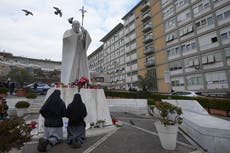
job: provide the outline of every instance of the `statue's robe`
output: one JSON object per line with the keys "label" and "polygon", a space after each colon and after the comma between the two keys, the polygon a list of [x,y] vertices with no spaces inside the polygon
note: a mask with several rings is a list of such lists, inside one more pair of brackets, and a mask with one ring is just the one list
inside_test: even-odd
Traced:
{"label": "statue's robe", "polygon": [[82,32],[76,33],[71,29],[65,32],[63,38],[62,60],[61,75],[61,82],[65,84],[70,84],[68,83],[76,82],[76,80],[78,80],[83,76],[85,76],[90,80],[87,55],[87,50],[91,42],[91,38],[87,31],[86,30]]}

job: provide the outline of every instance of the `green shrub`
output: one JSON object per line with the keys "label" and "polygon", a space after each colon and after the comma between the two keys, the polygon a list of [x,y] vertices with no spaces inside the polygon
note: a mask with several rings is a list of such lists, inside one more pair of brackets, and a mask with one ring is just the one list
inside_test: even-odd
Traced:
{"label": "green shrub", "polygon": [[18,108],[28,108],[30,105],[30,103],[26,101],[20,101],[16,103],[15,107]]}
{"label": "green shrub", "polygon": [[[164,126],[171,125],[181,124],[182,122],[182,118],[180,117],[182,113],[182,109],[181,108],[166,102],[161,102],[157,105],[156,106],[157,108],[160,112],[160,117],[159,117],[162,124],[164,124]],[[175,117],[168,117],[171,115],[175,115]]]}
{"label": "green shrub", "polygon": [[4,87],[1,87],[0,90],[0,94],[6,94],[8,91],[8,89]]}
{"label": "green shrub", "polygon": [[23,146],[23,143],[28,141],[31,139],[31,135],[30,133],[32,129],[28,126],[22,118],[20,118],[14,117],[16,118],[11,118],[0,122],[0,139],[1,137],[0,146],[0,153],[4,153],[9,151],[12,148],[18,148],[18,149]]}
{"label": "green shrub", "polygon": [[26,98],[30,99],[34,99],[37,98],[37,94],[32,92],[29,92],[26,96]]}
{"label": "green shrub", "polygon": [[155,105],[155,99],[151,98],[149,98],[147,99],[148,105]]}

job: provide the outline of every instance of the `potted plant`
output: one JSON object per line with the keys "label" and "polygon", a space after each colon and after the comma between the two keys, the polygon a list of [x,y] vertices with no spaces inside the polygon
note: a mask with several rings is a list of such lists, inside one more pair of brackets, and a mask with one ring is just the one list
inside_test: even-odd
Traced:
{"label": "potted plant", "polygon": [[18,101],[15,105],[15,106],[17,110],[17,116],[20,117],[24,115],[27,110],[27,109],[30,105],[30,103],[26,101]]}
{"label": "potted plant", "polygon": [[0,139],[1,137],[0,146],[0,153],[4,153],[9,152],[15,148],[20,152],[20,150],[19,150],[23,145],[23,144],[31,139],[31,132],[32,128],[26,124],[24,120],[22,118],[14,117],[0,122]]}
{"label": "potted plant", "polygon": [[90,124],[90,128],[94,128],[94,124],[95,126],[94,122],[91,122]]}
{"label": "potted plant", "polygon": [[105,120],[98,120],[96,124],[97,126],[98,124],[99,128],[105,127],[104,126]]}
{"label": "potted plant", "polygon": [[180,117],[182,113],[182,109],[181,108],[166,102],[161,102],[157,104],[156,107],[159,112],[158,116],[160,120],[160,121],[154,123],[158,132],[161,144],[164,149],[169,150],[175,150],[176,146],[177,135],[178,129],[178,125],[182,123],[182,118]]}
{"label": "potted plant", "polygon": [[0,90],[0,97],[6,97],[7,95],[8,89],[5,87],[1,87]]}

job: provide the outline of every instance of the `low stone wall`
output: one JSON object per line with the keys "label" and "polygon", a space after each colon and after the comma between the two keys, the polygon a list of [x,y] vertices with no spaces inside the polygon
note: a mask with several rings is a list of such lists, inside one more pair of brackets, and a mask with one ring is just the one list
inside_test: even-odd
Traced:
{"label": "low stone wall", "polygon": [[138,114],[138,115],[143,114],[147,115],[148,114],[148,110],[147,99],[122,99],[118,98],[120,99],[107,99],[107,101],[109,106],[110,112],[127,112],[131,113]]}

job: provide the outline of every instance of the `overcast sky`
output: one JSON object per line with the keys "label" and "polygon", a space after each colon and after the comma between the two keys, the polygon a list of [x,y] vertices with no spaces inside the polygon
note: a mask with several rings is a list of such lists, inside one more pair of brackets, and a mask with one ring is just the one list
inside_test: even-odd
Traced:
{"label": "overcast sky", "polygon": [[[100,39],[106,35],[110,31],[120,22],[122,22],[121,18],[137,4],[141,0],[0,0],[0,51],[4,50],[13,53],[13,55],[41,59],[48,59],[60,61],[62,56],[62,39],[64,31],[71,28],[71,26],[67,20],[69,17],[73,17],[81,22],[81,14],[79,10],[83,4],[88,13],[85,14],[84,25],[92,37],[92,42],[87,53],[90,54],[101,45]],[[53,13],[54,12],[53,5],[61,9],[63,13],[63,17],[61,18]],[[34,16],[25,16],[21,9],[27,9],[33,12]]]}

